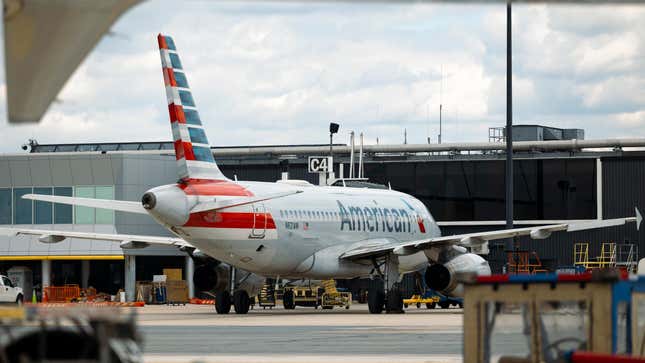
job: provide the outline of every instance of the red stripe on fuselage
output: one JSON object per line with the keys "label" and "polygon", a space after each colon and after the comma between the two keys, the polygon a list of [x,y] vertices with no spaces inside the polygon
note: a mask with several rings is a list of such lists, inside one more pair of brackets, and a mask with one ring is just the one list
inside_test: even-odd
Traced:
{"label": "red stripe on fuselage", "polygon": [[184,227],[226,228],[241,229],[276,229],[275,223],[270,213],[233,212],[224,212],[206,211],[191,214],[189,219],[184,225]]}
{"label": "red stripe on fuselage", "polygon": [[188,195],[221,196],[253,196],[253,193],[237,183],[226,180],[191,179],[186,179],[178,186]]}

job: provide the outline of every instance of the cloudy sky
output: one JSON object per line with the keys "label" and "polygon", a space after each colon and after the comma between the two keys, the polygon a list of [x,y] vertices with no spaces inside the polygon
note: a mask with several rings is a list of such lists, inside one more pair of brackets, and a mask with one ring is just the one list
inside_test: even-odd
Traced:
{"label": "cloudy sky", "polygon": [[[0,91],[0,152],[15,152],[29,137],[45,143],[171,140],[156,38],[158,32],[173,35],[211,143],[216,146],[309,143],[326,143],[328,122],[341,123],[339,142],[347,142],[349,129],[365,133],[366,143],[400,143],[406,128],[409,143],[437,142],[440,103],[444,104],[444,142],[487,141],[488,127],[505,124],[505,5],[456,5],[434,4],[394,5],[318,4],[193,1],[183,2],[181,8],[161,0],[152,0],[133,8],[112,27],[113,33],[102,40],[68,82],[40,124],[29,126],[9,126],[6,121],[4,74]],[[645,6],[593,7],[588,8],[517,4],[514,9],[514,122],[585,128],[587,138],[634,136],[645,137]]]}

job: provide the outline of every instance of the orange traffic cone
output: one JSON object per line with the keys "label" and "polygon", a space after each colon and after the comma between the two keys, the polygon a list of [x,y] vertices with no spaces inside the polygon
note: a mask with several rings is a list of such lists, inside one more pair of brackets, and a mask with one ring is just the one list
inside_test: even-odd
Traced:
{"label": "orange traffic cone", "polygon": [[48,301],[47,290],[45,289],[43,289],[42,302],[43,303],[47,303]]}

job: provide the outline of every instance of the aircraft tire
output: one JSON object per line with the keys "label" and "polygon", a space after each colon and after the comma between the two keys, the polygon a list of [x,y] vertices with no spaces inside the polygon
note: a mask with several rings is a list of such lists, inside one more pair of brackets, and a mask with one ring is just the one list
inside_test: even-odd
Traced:
{"label": "aircraft tire", "polygon": [[386,305],[386,313],[399,313],[403,312],[403,300],[401,292],[398,288],[393,288],[388,291]]}
{"label": "aircraft tire", "polygon": [[248,294],[245,290],[236,290],[233,295],[233,303],[235,310],[236,314],[247,314],[250,308],[251,300]]}
{"label": "aircraft tire", "polygon": [[441,302],[438,304],[440,308],[444,309],[448,309],[450,307],[450,303],[448,302]]}
{"label": "aircraft tire", "polygon": [[435,309],[436,307],[436,303],[434,302],[430,303],[426,303],[426,308],[429,309]]}
{"label": "aircraft tire", "polygon": [[217,313],[220,314],[227,314],[230,312],[231,306],[231,298],[230,294],[227,290],[223,290],[216,293],[215,304],[215,308]]}
{"label": "aircraft tire", "polygon": [[367,298],[369,312],[373,314],[378,314],[382,313],[384,306],[385,299],[385,295],[383,290],[379,288],[373,288],[369,290]]}
{"label": "aircraft tire", "polygon": [[285,290],[283,296],[283,305],[284,309],[288,310],[292,310],[296,308],[295,307],[294,294],[292,290]]}

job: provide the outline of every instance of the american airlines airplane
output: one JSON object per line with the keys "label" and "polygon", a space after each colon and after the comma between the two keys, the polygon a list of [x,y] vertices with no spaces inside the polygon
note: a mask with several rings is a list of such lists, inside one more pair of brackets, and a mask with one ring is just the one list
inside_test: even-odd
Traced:
{"label": "american airlines airplane", "polygon": [[[226,314],[233,305],[236,313],[246,314],[250,306],[250,297],[256,294],[267,276],[291,279],[316,279],[368,277],[382,279],[383,287],[369,290],[368,303],[370,313],[402,312],[402,297],[398,284],[404,274],[424,270],[424,279],[429,287],[448,295],[460,295],[461,287],[456,278],[459,273],[491,274],[487,260],[478,255],[487,253],[487,241],[522,236],[543,239],[558,231],[568,232],[619,225],[635,221],[639,227],[642,218],[637,209],[635,217],[549,225],[446,236],[442,236],[439,227],[423,203],[410,195],[392,190],[330,186],[315,186],[303,181],[292,180],[272,182],[231,181],[219,169],[212,153],[173,39],[160,34],[158,38],[179,179],[177,183],[154,188],[144,193],[140,202],[43,195],[25,195],[29,199],[107,209],[149,215],[177,237],[168,237],[7,228],[0,230],[9,235],[37,235],[42,243],[57,243],[67,238],[96,239],[120,242],[122,248],[143,248],[151,244],[175,245],[198,260],[207,262],[195,271],[194,281],[198,289],[216,291],[216,312]],[[285,293],[285,307],[293,297]]]}

